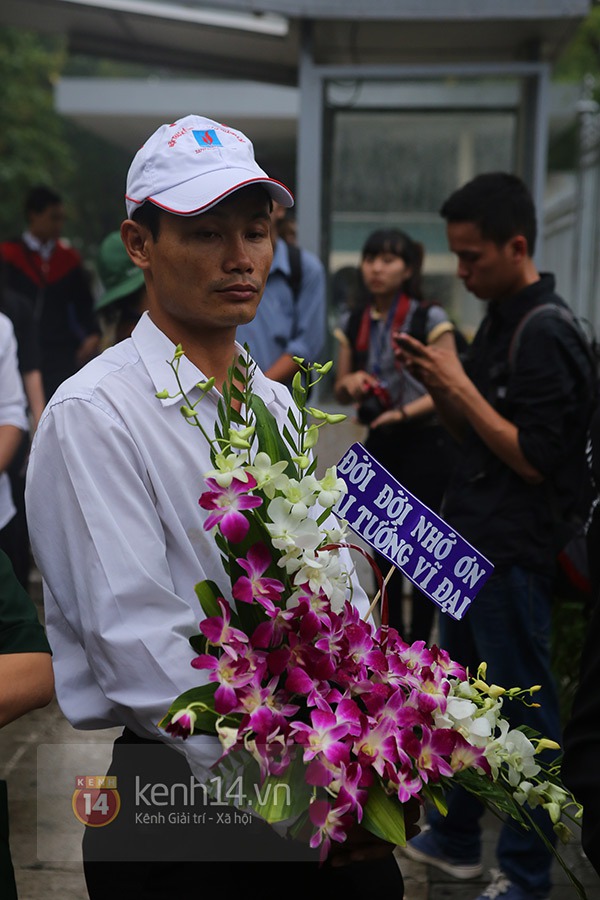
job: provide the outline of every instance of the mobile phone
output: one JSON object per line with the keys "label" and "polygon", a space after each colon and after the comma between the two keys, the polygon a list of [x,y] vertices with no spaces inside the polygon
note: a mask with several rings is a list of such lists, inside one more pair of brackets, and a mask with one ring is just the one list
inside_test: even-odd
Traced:
{"label": "mobile phone", "polygon": [[420,347],[416,347],[411,343],[401,336],[394,339],[397,346],[405,352],[410,355],[414,356],[418,356],[423,355],[423,351]]}

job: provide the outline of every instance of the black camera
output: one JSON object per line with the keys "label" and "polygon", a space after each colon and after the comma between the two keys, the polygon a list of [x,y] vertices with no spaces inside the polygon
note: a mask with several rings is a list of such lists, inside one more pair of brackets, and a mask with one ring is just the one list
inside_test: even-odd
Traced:
{"label": "black camera", "polygon": [[382,413],[392,407],[392,400],[389,392],[385,386],[380,382],[373,385],[369,385],[367,393],[358,407],[357,412],[357,418],[361,424],[368,425]]}

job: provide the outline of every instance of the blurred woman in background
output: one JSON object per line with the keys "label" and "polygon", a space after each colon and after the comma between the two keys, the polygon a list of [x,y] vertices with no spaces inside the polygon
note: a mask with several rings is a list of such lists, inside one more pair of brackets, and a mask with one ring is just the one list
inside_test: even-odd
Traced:
{"label": "blurred woman in background", "polygon": [[[435,512],[439,512],[445,486],[453,463],[455,448],[452,439],[436,419],[433,401],[422,383],[401,364],[395,353],[394,334],[404,331],[426,344],[436,344],[456,351],[454,328],[443,308],[439,304],[423,302],[421,286],[423,247],[397,228],[373,231],[362,248],[360,274],[367,292],[367,304],[349,315],[344,333],[335,332],[340,342],[336,367],[335,396],[339,403],[355,405],[358,420],[368,428],[365,447],[402,485]],[[403,576],[397,569],[388,583],[389,623],[409,642],[420,640],[430,643],[435,618],[436,606],[413,585],[410,619],[406,629],[403,623]],[[375,558],[384,577],[392,564],[375,552]]]}

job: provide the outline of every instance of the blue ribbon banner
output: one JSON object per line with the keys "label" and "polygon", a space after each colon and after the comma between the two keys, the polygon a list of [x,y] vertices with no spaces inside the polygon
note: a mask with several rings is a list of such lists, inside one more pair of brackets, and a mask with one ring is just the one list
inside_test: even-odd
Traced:
{"label": "blue ribbon banner", "polygon": [[444,521],[406,489],[357,442],[350,447],[337,465],[337,472],[349,489],[339,500],[334,511],[353,531],[394,565],[445,613],[457,620],[462,619],[474,598],[493,571],[493,565]]}

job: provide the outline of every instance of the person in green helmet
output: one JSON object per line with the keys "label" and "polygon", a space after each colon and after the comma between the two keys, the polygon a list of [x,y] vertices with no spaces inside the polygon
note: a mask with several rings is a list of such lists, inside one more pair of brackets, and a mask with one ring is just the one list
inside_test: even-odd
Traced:
{"label": "person in green helmet", "polygon": [[97,262],[97,268],[103,289],[95,304],[95,310],[101,322],[103,333],[103,348],[119,342],[130,336],[142,313],[148,307],[143,272],[138,267],[133,265],[125,249],[119,230],[115,230],[105,237],[100,247]]}

